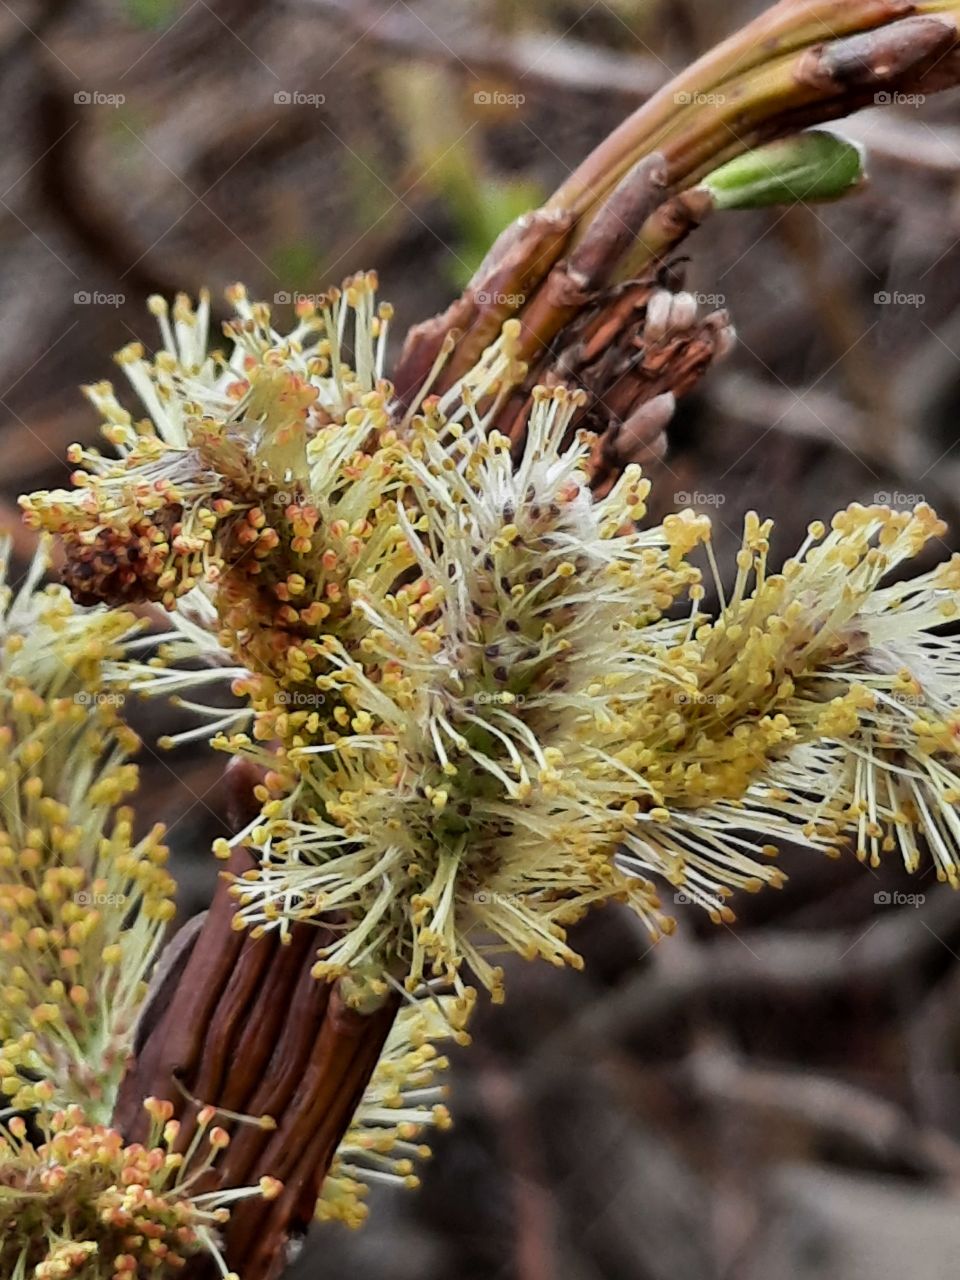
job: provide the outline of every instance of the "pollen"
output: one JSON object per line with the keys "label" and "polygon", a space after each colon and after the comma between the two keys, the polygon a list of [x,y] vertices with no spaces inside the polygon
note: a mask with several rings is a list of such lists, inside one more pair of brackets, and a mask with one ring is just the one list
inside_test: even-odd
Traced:
{"label": "pollen", "polygon": [[0,949],[4,954],[0,1044],[5,1092],[14,1108],[85,1105],[94,1120],[106,1120],[128,1051],[145,982],[171,912],[173,889],[160,827],[134,842],[130,810],[123,805],[137,786],[137,769],[128,759],[139,743],[121,719],[126,690],[120,672],[126,645],[141,628],[126,612],[78,609],[64,587],[39,585],[48,566],[48,547],[43,543],[18,593],[6,586],[9,544],[0,544],[0,713],[0,766],[8,799],[0,839],[0,863],[7,869],[0,884]]}
{"label": "pollen", "polygon": [[[106,383],[89,388],[114,455],[73,448],[74,487],[23,499],[28,522],[62,537],[68,587],[81,604],[153,601],[170,609],[173,635],[158,662],[122,661],[131,690],[169,694],[222,681],[240,703],[225,707],[181,699],[198,721],[168,745],[201,738],[262,768],[258,816],[216,855],[241,843],[257,852],[257,866],[234,883],[237,928],[289,937],[292,925],[337,916],[335,936],[322,935],[314,972],[319,982],[347,978],[353,1006],[368,1009],[396,985],[424,1007],[443,991],[454,1037],[463,1037],[475,982],[502,999],[504,953],[580,967],[568,930],[594,905],[616,901],[634,910],[654,939],[675,927],[659,906],[657,884],[676,887],[720,924],[732,918],[731,898],[784,882],[772,859],[786,841],[832,856],[848,845],[871,864],[897,849],[911,870],[928,857],[943,880],[960,882],[960,643],[940,633],[960,603],[960,558],[911,579],[901,569],[945,529],[927,505],[908,513],[853,504],[827,524],[811,523],[801,548],[782,565],[770,563],[772,521],[747,514],[732,584],[718,581],[709,517],[686,509],[643,527],[650,483],[631,465],[602,498],[591,493],[583,394],[561,387],[535,389],[520,449],[497,430],[497,411],[520,371],[518,322],[509,321],[467,374],[439,393],[429,378],[405,412],[384,375],[388,315],[367,272],[298,312],[291,332],[277,332],[269,307],[231,289],[230,354],[216,359],[207,348],[208,304],[175,303],[176,324],[152,301],[164,347],[152,360],[135,344],[118,358],[150,418],[135,431]],[[0,942],[23,965],[37,953],[10,910]],[[22,1017],[46,1033],[47,983],[29,982]],[[114,804],[127,775],[110,772],[96,798]],[[90,918],[78,915],[63,941],[80,950]],[[24,802],[36,810],[49,792],[24,776]],[[64,990],[96,990],[85,973],[69,973]],[[708,610],[705,583],[713,575],[720,606]],[[360,1216],[359,1199],[344,1192],[345,1216]],[[63,1000],[78,1019],[93,1002]],[[17,838],[13,857],[29,856],[29,840]],[[390,1173],[409,1178],[404,1151]],[[155,920],[168,909],[151,897]]]}

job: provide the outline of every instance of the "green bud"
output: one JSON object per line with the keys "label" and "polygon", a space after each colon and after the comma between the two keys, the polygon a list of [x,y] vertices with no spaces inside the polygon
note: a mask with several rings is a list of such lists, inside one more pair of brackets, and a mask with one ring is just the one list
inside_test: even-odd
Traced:
{"label": "green bud", "polygon": [[734,159],[711,174],[701,185],[712,195],[718,210],[738,210],[760,208],[774,205],[837,199],[856,188],[865,180],[864,150],[859,146],[826,130],[809,130],[750,151]]}

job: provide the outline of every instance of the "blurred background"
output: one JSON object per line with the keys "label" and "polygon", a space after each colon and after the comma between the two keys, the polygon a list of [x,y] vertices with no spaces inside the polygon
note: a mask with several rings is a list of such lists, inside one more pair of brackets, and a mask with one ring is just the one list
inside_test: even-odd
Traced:
{"label": "blurred background", "polygon": [[[153,343],[145,296],[242,281],[284,313],[296,293],[316,293],[357,269],[375,267],[397,311],[396,335],[450,301],[505,223],[542,200],[625,113],[762,4],[734,0],[127,0],[0,0],[0,237],[0,521],[29,553],[14,507],[17,492],[65,482],[67,443],[94,439],[95,423],[76,385],[111,376],[110,352],[137,336]],[[361,1274],[368,1280],[754,1280],[956,1280],[960,1240],[960,899],[945,895],[930,872],[908,881],[893,861],[877,870],[787,852],[788,888],[739,905],[736,925],[716,928],[678,901],[679,935],[654,950],[629,917],[607,908],[579,929],[585,974],[514,964],[505,1008],[480,1010],[472,1049],[456,1053],[451,1077],[455,1130],[439,1136],[420,1193],[378,1192],[364,1231],[315,1230],[293,1271],[294,1280]],[[728,307],[741,335],[737,352],[680,407],[656,486],[657,514],[691,502],[712,514],[728,557],[748,508],[776,516],[780,554],[801,542],[807,522],[851,501],[930,502],[960,531],[960,95],[869,110],[842,127],[870,147],[871,186],[840,205],[734,215],[712,222],[685,245],[687,284],[706,310]],[[203,904],[215,874],[208,843],[224,830],[221,760],[200,753],[163,756],[147,745],[141,821],[168,821],[185,916]],[[174,718],[150,713],[148,745]]]}

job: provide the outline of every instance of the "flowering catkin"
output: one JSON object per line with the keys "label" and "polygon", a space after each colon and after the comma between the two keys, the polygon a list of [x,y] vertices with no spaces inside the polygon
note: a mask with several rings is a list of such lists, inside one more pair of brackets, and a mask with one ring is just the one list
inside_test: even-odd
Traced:
{"label": "flowering catkin", "polygon": [[[704,613],[699,557],[712,564],[710,521],[687,511],[642,529],[649,483],[631,466],[602,500],[590,493],[587,442],[569,429],[580,395],[561,387],[538,389],[519,458],[495,428],[498,407],[519,373],[513,320],[472,371],[440,398],[423,391],[401,420],[382,372],[389,308],[375,304],[373,276],[359,276],[316,308],[303,304],[290,335],[274,330],[268,309],[234,288],[230,354],[206,354],[206,306],[154,304],[165,349],[150,363],[137,345],[117,357],[151,415],[135,424],[106,384],[90,389],[119,458],[77,450],[77,488],[24,499],[29,521],[65,537],[68,580],[82,599],[162,601],[198,651],[229,665],[244,708],[211,710],[215,745],[264,767],[260,816],[235,839],[257,848],[258,866],[235,885],[239,923],[260,931],[337,914],[337,937],[317,953],[318,979],[344,978],[356,1007],[371,1007],[398,983],[417,994],[438,983],[456,991],[450,1015],[460,1026],[472,999],[467,970],[499,999],[502,951],[579,965],[566,931],[593,903],[628,902],[654,934],[672,927],[657,901],[657,882],[680,888],[718,919],[730,919],[729,895],[782,882],[772,859],[785,839],[832,852],[851,840],[862,859],[898,848],[911,869],[928,847],[940,878],[957,883],[958,643],[941,632],[958,611],[960,559],[913,580],[884,586],[890,572],[944,532],[932,511],[853,507],[818,526],[778,574],[767,569],[769,522],[748,516],[733,590],[714,617]],[[163,689],[211,680],[216,666],[191,674],[132,663],[127,676],[138,687]]]}
{"label": "flowering catkin", "polygon": [[130,613],[77,610],[64,587],[36,588],[47,564],[43,548],[16,595],[6,584],[9,545],[3,544],[0,553],[0,782],[3,794],[0,839],[0,1085],[15,1107],[82,1102],[90,1118],[106,1120],[131,1044],[137,1012],[165,925],[173,913],[173,881],[165,869],[166,852],[159,826],[138,841],[133,838],[131,810],[120,805],[136,787],[137,771],[129,759],[140,744],[120,716],[124,696],[108,675],[138,625]]}
{"label": "flowering catkin", "polygon": [[207,1251],[217,1260],[223,1280],[238,1280],[223,1264],[216,1234],[229,1217],[228,1205],[248,1196],[276,1197],[281,1188],[276,1180],[264,1177],[257,1186],[225,1192],[199,1193],[195,1185],[229,1142],[226,1132],[215,1124],[212,1107],[201,1113],[196,1139],[186,1154],[174,1150],[179,1129],[171,1104],[148,1098],[144,1104],[152,1122],[148,1143],[128,1146],[114,1129],[91,1123],[78,1104],[39,1118],[43,1138],[36,1146],[28,1140],[26,1122],[17,1116],[0,1134],[0,1263],[3,1275],[14,1280],[127,1280],[131,1277],[165,1277],[176,1273],[192,1255]]}
{"label": "flowering catkin", "polygon": [[[266,1175],[251,1187],[206,1191],[201,1182],[229,1141],[223,1123],[238,1119],[202,1106],[196,1135],[186,1152],[177,1146],[179,1127],[170,1101],[146,1099],[151,1131],[145,1145],[129,1145],[109,1123],[164,928],[174,912],[161,828],[133,841],[131,809],[120,804],[135,792],[137,735],[122,721],[128,664],[120,660],[141,626],[129,612],[78,608],[62,586],[38,587],[49,560],[43,544],[17,593],[7,586],[9,544],[0,545],[0,780],[3,790],[0,857],[0,1084],[9,1104],[0,1116],[0,1274],[15,1280],[121,1280],[132,1275],[165,1275],[195,1253],[209,1252],[225,1275],[218,1236],[238,1199],[277,1196],[281,1184]],[[424,1128],[449,1123],[434,1076],[445,1064],[433,1044],[449,1033],[440,1005],[404,1008],[337,1158],[317,1214],[355,1224],[363,1219],[366,1183],[385,1180],[414,1185],[413,1162],[429,1153],[418,1137]],[[262,1118],[243,1118],[269,1128]]]}

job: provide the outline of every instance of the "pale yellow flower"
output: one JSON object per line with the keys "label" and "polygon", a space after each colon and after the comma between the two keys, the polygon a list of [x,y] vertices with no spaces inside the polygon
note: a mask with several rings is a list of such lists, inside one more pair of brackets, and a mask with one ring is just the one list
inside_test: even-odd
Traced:
{"label": "pale yellow flower", "polygon": [[[126,676],[139,688],[182,689],[229,671],[244,707],[211,709],[195,731],[265,767],[260,815],[234,839],[257,847],[259,863],[236,887],[239,924],[287,933],[294,922],[336,916],[342,927],[318,955],[317,978],[346,978],[352,1000],[364,1008],[398,985],[423,995],[436,985],[456,992],[450,1014],[461,1029],[472,999],[467,971],[500,998],[502,952],[579,965],[566,931],[594,903],[629,902],[655,936],[673,923],[660,909],[656,885],[665,883],[728,920],[730,895],[783,882],[772,860],[783,840],[833,852],[849,840],[870,861],[898,846],[911,869],[927,845],[942,879],[958,880],[957,641],[938,632],[956,613],[960,584],[957,561],[905,585],[885,586],[886,576],[943,531],[933,512],[854,507],[811,535],[780,574],[767,570],[768,523],[748,517],[734,591],[712,618],[703,612],[700,561],[712,564],[709,520],[685,511],[643,530],[648,484],[632,466],[602,500],[590,493],[587,442],[570,431],[579,396],[562,388],[538,390],[519,457],[495,428],[502,397],[518,380],[517,321],[510,321],[473,370],[440,398],[426,387],[401,418],[382,373],[388,310],[374,302],[375,279],[364,275],[301,314],[291,335],[275,331],[267,308],[234,289],[229,355],[206,355],[203,311],[177,302],[174,329],[157,302],[166,348],[151,364],[137,347],[120,356],[151,416],[134,429],[106,386],[94,390],[120,459],[84,454],[80,490],[26,499],[33,522],[67,535],[68,578],[83,596],[163,599],[179,632],[162,668],[131,662]],[[207,664],[193,675],[179,661],[192,648]],[[114,539],[139,549],[117,569]]]}
{"label": "pale yellow flower", "polygon": [[160,827],[135,841],[132,812],[121,804],[136,787],[137,771],[129,759],[140,743],[122,721],[122,686],[111,679],[125,643],[139,627],[131,614],[76,608],[64,587],[37,588],[47,562],[42,548],[17,595],[6,584],[9,545],[0,548],[0,1084],[16,1108],[53,1101],[58,1106],[82,1101],[89,1115],[102,1120],[110,1115],[113,1092],[123,1071],[147,977],[174,903]]}

